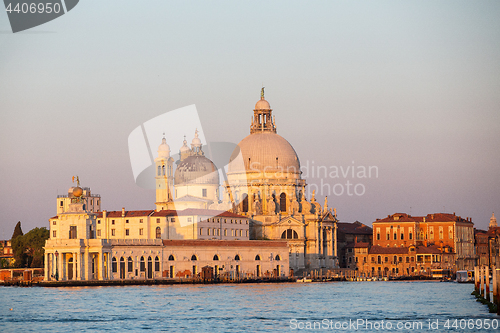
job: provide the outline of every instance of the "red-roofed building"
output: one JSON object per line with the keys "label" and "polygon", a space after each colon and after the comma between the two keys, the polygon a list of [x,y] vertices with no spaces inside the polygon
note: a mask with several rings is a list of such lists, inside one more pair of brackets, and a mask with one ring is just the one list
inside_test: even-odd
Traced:
{"label": "red-roofed building", "polygon": [[412,245],[420,247],[436,247],[443,253],[447,253],[446,258],[450,258],[451,253],[455,253],[453,271],[465,269],[472,269],[475,265],[474,236],[472,219],[467,218],[463,218],[454,214],[444,213],[429,214],[425,216],[413,216],[403,213],[397,213],[382,219],[378,219],[373,222],[373,244],[382,247],[408,247]]}

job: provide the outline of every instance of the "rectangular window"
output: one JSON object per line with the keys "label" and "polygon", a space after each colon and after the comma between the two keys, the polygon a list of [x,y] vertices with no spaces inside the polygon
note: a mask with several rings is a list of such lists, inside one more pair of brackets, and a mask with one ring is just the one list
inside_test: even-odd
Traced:
{"label": "rectangular window", "polygon": [[125,222],[128,223],[129,223],[129,222],[128,218]]}
{"label": "rectangular window", "polygon": [[115,220],[112,220],[112,225],[116,224],[115,223]]}
{"label": "rectangular window", "polygon": [[101,224],[101,220],[97,220],[97,224]]}
{"label": "rectangular window", "polygon": [[388,232],[387,234],[386,237],[387,235],[386,240],[390,240],[390,235]]}
{"label": "rectangular window", "polygon": [[143,223],[143,219],[140,219],[139,222],[142,223]]}
{"label": "rectangular window", "polygon": [[54,229],[53,234],[53,238],[56,238],[56,232]]}
{"label": "rectangular window", "polygon": [[209,227],[207,230],[207,235],[210,236],[211,234],[211,230]]}
{"label": "rectangular window", "polygon": [[409,235],[409,239],[412,240],[413,239],[413,235],[410,231]]}
{"label": "rectangular window", "polygon": [[160,218],[157,218],[156,221],[158,223],[160,223]]}
{"label": "rectangular window", "polygon": [[63,201],[60,201],[60,207],[63,207]]}
{"label": "rectangular window", "polygon": [[115,229],[111,229],[111,235],[114,236],[115,236]]}
{"label": "rectangular window", "polygon": [[140,228],[139,231],[139,235],[143,235],[143,228]]}
{"label": "rectangular window", "polygon": [[77,239],[77,226],[70,226],[69,235],[69,239]]}
{"label": "rectangular window", "polygon": [[188,223],[191,223],[192,222],[192,218],[190,217],[188,217],[187,220]]}
{"label": "rectangular window", "polygon": [[56,221],[53,221],[53,225],[56,225],[57,224]]}
{"label": "rectangular window", "polygon": [[377,233],[377,240],[380,240],[380,235],[381,234]]}
{"label": "rectangular window", "polygon": [[248,237],[248,231],[247,229],[245,235],[246,233],[246,237]]}
{"label": "rectangular window", "polygon": [[239,230],[239,235],[241,238],[242,234],[242,230]]}
{"label": "rectangular window", "polygon": [[125,235],[128,236],[129,236],[129,229],[125,229]]}
{"label": "rectangular window", "polygon": [[175,222],[175,218],[173,216],[171,219],[171,222]]}
{"label": "rectangular window", "polygon": [[[224,236],[227,236],[227,229],[224,229]],[[54,237],[55,237],[55,236],[54,235]]]}
{"label": "rectangular window", "polygon": [[207,197],[207,189],[202,189],[202,197]]}
{"label": "rectangular window", "polygon": [[203,228],[199,228],[199,235],[203,235]]}
{"label": "rectangular window", "polygon": [[101,231],[99,228],[97,231],[97,237],[101,237]]}
{"label": "rectangular window", "polygon": [[397,233],[394,233],[394,240],[397,240]]}
{"label": "rectangular window", "polygon": [[234,236],[234,229],[231,229],[231,236],[235,237]]}
{"label": "rectangular window", "polygon": [[401,240],[404,240],[404,233],[401,233]]}

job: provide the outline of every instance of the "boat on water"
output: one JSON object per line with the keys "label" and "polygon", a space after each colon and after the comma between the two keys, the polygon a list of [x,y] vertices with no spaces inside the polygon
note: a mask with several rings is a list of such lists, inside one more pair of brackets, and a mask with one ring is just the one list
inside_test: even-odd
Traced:
{"label": "boat on water", "polygon": [[297,279],[296,282],[303,283],[307,283],[312,282],[312,279],[310,279],[305,277],[301,279]]}
{"label": "boat on water", "polygon": [[461,283],[474,283],[474,271],[470,270],[458,270],[456,274],[456,282]]}

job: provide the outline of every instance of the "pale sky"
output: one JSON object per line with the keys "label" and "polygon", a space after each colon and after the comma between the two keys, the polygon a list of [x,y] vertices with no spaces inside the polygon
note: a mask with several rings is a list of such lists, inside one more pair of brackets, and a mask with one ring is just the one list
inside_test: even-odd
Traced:
{"label": "pale sky", "polygon": [[[498,132],[500,113],[500,2],[496,1],[314,1],[211,2],[201,1],[83,1],[61,18],[23,32],[12,34],[5,11],[0,13],[0,239],[10,239],[16,222],[20,220],[25,232],[35,227],[48,226],[48,218],[56,214],[56,195],[67,193],[73,175],[79,175],[82,185],[101,195],[104,210],[154,209],[155,193],[135,185],[128,154],[127,137],[136,128],[153,117],[195,103],[207,140],[239,143],[249,132],[250,120],[263,84],[276,119],[278,132],[294,146],[302,165],[319,165],[328,167],[377,166],[378,178],[323,178],[330,185],[350,183],[364,185],[364,195],[328,195],[329,206],[336,207],[340,221],[360,221],[371,226],[372,221],[400,211],[420,215],[445,211],[472,218],[477,228],[486,228],[492,212],[500,212],[500,139]],[[321,179],[306,177],[308,184],[321,185]]]}

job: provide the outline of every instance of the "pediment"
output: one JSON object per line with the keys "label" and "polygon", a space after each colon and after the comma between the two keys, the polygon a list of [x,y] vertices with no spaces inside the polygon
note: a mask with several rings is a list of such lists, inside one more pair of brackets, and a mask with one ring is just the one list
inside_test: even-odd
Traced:
{"label": "pediment", "polygon": [[304,225],[304,223],[302,221],[290,216],[285,218],[284,218],[279,221],[278,221],[274,224],[277,226],[295,226],[299,227]]}
{"label": "pediment", "polygon": [[321,218],[320,221],[324,221],[333,222],[337,221],[337,219],[334,214],[330,211],[328,211],[324,213]]}

